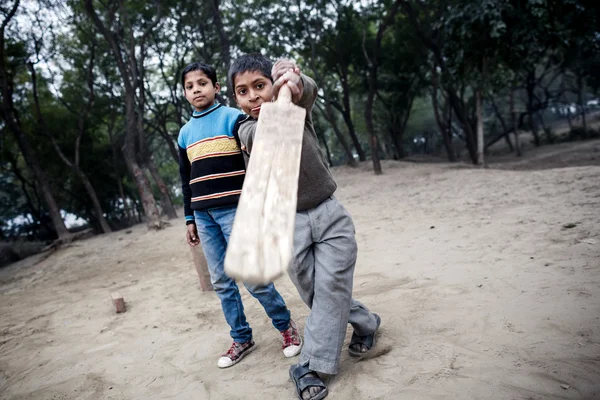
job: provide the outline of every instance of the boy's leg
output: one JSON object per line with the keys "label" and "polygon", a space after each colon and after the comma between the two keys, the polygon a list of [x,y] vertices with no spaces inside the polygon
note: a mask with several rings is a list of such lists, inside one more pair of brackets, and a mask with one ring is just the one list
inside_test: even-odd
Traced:
{"label": "boy's leg", "polygon": [[272,283],[265,286],[245,284],[247,289],[261,304],[272,321],[273,326],[280,331],[282,338],[282,346],[283,354],[288,358],[296,356],[300,353],[303,343],[302,339],[298,331],[295,323],[291,318],[291,314],[286,305],[283,299]]}
{"label": "boy's leg", "polygon": [[197,211],[194,213],[198,233],[207,262],[212,284],[217,295],[220,299],[225,318],[231,329],[230,334],[234,341],[240,343],[244,343],[252,339],[252,331],[245,317],[243,305],[239,291],[235,281],[228,277],[224,271],[224,261],[226,246],[226,241],[219,225],[212,216],[212,210],[206,211]]}
{"label": "boy's leg", "polygon": [[[294,259],[288,271],[289,277],[294,284],[300,296],[307,306],[312,309],[314,296],[315,272],[315,263],[313,246],[312,225],[311,217],[307,211],[296,213],[294,237]],[[308,318],[307,318],[304,335],[304,346],[300,358],[299,363],[290,367],[290,376],[296,386],[296,390],[303,399],[322,398],[328,395],[327,388],[310,364],[312,352],[307,352],[305,349],[311,338],[306,336],[308,333]]]}
{"label": "boy's leg", "polygon": [[[329,374],[337,373],[339,360],[348,321],[361,333],[370,334],[377,329],[377,321],[374,315],[359,302],[352,299],[353,276],[357,253],[354,226],[350,215],[336,199],[332,197],[308,212],[313,241],[312,252],[308,251],[305,257],[305,271],[298,275],[306,280],[303,287],[310,288],[308,282],[312,273],[313,293],[305,294],[307,300],[312,301],[310,314],[306,322],[305,333],[305,346],[301,354],[300,362],[308,362],[310,369]],[[310,267],[306,268],[306,264],[314,266],[311,273]]]}
{"label": "boy's leg", "polygon": [[374,332],[377,328],[377,320],[374,314],[368,310],[366,306],[360,302],[354,299],[352,300],[348,322],[353,326],[354,331],[357,335],[362,336],[368,335]]}
{"label": "boy's leg", "polygon": [[[290,321],[290,312],[287,308],[285,302],[272,283],[268,285],[256,285],[244,284],[248,290],[261,304],[264,308],[267,314],[272,320],[274,327],[280,331],[284,331],[289,327]],[[219,226],[224,238],[225,242],[228,243],[236,213],[236,207],[224,207],[212,210],[212,214],[216,222]]]}
{"label": "boy's leg", "polygon": [[288,271],[288,275],[295,286],[301,298],[308,307],[312,308],[314,293],[314,258],[311,220],[308,211],[296,212],[294,239],[294,254],[293,261]]}
{"label": "boy's leg", "polygon": [[263,307],[270,318],[274,327],[281,332],[285,330],[290,326],[291,314],[284,300],[273,284],[263,285],[253,285],[245,283],[245,286],[251,295],[257,299]]}
{"label": "boy's leg", "polygon": [[[365,305],[353,298],[352,297],[348,321],[352,326],[355,334],[361,336],[369,335],[376,331],[380,322],[377,318]],[[352,234],[347,238],[354,243],[356,247],[355,231],[354,224],[350,215],[340,202],[333,196],[328,205],[330,212],[337,213],[344,216],[343,224],[350,227],[350,225]],[[327,238],[327,244],[340,239],[334,236],[332,239]],[[351,284],[348,286],[353,287],[353,283],[354,273],[350,277]],[[356,252],[353,258],[353,263],[356,264]],[[349,230],[344,232],[350,233]]]}
{"label": "boy's leg", "polygon": [[[259,285],[244,284],[247,289],[261,304],[272,321],[273,326],[280,331],[283,341],[282,349],[285,356],[290,357],[296,356],[301,351],[302,341],[295,324],[291,319],[291,314],[286,305],[282,297],[273,284]],[[213,215],[216,221],[220,225],[226,242],[228,243],[236,213],[236,207],[215,209]]]}

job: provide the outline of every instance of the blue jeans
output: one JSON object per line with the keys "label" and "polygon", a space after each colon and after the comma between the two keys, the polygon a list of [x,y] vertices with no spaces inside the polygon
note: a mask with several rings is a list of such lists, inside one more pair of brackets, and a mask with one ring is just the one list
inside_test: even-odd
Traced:
{"label": "blue jeans", "polygon": [[[242,343],[252,339],[252,330],[246,320],[242,300],[236,282],[227,275],[224,270],[224,259],[236,212],[236,206],[214,208],[201,211],[194,211],[195,220],[198,233],[207,262],[213,288],[220,299],[225,318],[231,329],[230,334],[234,341]],[[280,331],[284,331],[289,327],[290,319],[290,313],[282,297],[272,283],[265,286],[256,286],[248,284],[244,284],[247,289],[261,304],[272,321],[273,326]]]}

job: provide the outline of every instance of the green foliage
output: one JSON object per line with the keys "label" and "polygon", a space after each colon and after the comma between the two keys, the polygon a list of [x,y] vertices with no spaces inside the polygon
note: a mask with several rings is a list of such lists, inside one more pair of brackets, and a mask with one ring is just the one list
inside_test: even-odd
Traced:
{"label": "green foliage", "polygon": [[[492,97],[508,124],[508,94],[513,91],[520,121],[524,124],[543,116],[547,121],[559,117],[545,110],[553,104],[580,102],[597,96],[600,89],[600,21],[596,0],[409,0],[403,1],[394,21],[383,34],[378,63],[377,88],[373,112],[375,130],[386,157],[397,157],[414,152],[442,151],[442,137],[432,109],[432,92],[440,104],[452,104],[451,123],[455,133],[455,146],[464,146],[469,128],[475,126],[474,92],[483,90],[486,141],[503,130],[490,104]],[[364,116],[369,63],[378,28],[394,2],[385,0],[367,2],[311,0],[275,2],[264,0],[159,1],[92,1],[101,21],[112,31],[124,50],[122,60],[144,79],[136,92],[136,101],[145,100],[140,113],[146,146],[176,202],[181,205],[176,151],[178,130],[190,118],[190,109],[181,92],[180,75],[185,64],[198,60],[215,65],[223,87],[222,100],[235,105],[224,79],[230,62],[241,53],[260,52],[274,59],[286,56],[295,58],[303,72],[313,77],[320,87],[319,108],[313,111],[315,123],[328,148],[333,164],[347,163],[347,156],[332,127],[319,110],[330,104],[334,112],[334,121],[355,155],[358,150],[351,138],[352,133],[365,154],[369,154],[369,143]],[[85,127],[79,144],[80,166],[94,186],[106,216],[117,227],[125,218],[119,185],[131,201],[140,202],[121,155],[126,129],[124,80],[110,46],[90,18],[83,0],[71,0],[67,2],[37,1],[19,9],[20,21],[28,21],[26,30],[12,21],[5,32],[4,65],[14,88],[14,106],[21,126],[50,182],[61,209],[97,224],[81,181],[54,150],[52,137],[68,161],[75,162],[77,139],[82,123]],[[37,235],[48,223],[44,204],[10,130],[0,115],[0,208],[5,224],[17,216],[27,216],[29,231]],[[41,112],[46,128],[41,130],[31,87],[31,75],[26,65],[35,63]],[[93,106],[85,118],[80,118],[90,97],[88,65],[95,54],[93,70]],[[132,37],[137,40],[146,33],[147,37],[144,47],[128,42]],[[0,6],[0,18],[5,17],[13,2]],[[574,131],[573,136],[583,136],[586,132]]]}

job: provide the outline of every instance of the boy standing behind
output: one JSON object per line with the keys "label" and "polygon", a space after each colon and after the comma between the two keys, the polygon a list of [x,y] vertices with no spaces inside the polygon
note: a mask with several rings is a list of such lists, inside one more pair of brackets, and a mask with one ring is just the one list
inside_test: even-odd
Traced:
{"label": "boy standing behind", "polygon": [[288,273],[303,300],[311,310],[305,324],[304,343],[299,362],[290,368],[290,376],[295,384],[298,397],[304,400],[318,400],[327,396],[327,388],[317,373],[336,374],[348,322],[354,329],[349,349],[351,357],[365,355],[374,345],[376,332],[381,321],[378,315],[370,312],[364,305],[352,298],[353,276],[357,254],[354,226],[350,215],[333,195],[337,186],[322,156],[312,121],[311,111],[317,96],[317,87],[312,79],[299,73],[297,66],[289,60],[280,60],[273,67],[268,59],[260,55],[246,55],[237,59],[230,68],[228,76],[236,101],[249,117],[242,121],[238,132],[243,148],[250,154],[262,103],[272,101],[282,84],[287,84],[291,90],[293,102],[307,110],[302,144],[294,241],[294,259]]}
{"label": "boy standing behind", "polygon": [[[215,97],[220,88],[214,67],[201,63],[191,63],[183,70],[182,81],[185,97],[195,110],[190,120],[181,128],[178,140],[180,156],[180,168],[187,232],[186,237],[189,245],[195,246],[201,243],[207,262],[212,284],[220,300],[225,318],[231,329],[230,334],[234,342],[218,361],[218,367],[225,368],[235,364],[257,347],[252,339],[252,330],[246,320],[239,290],[234,280],[224,273],[224,257],[245,175],[245,163],[234,130],[237,120],[241,115],[239,111],[215,102]],[[283,338],[283,352],[286,357],[296,356],[301,350],[302,342],[285,302],[272,283],[266,286],[245,285],[249,292],[261,303],[275,328],[279,330]]]}

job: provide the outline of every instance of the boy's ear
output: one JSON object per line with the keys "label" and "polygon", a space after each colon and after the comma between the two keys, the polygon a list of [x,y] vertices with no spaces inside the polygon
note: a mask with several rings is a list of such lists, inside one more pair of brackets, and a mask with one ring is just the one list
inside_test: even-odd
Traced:
{"label": "boy's ear", "polygon": [[215,87],[215,91],[217,94],[220,90],[221,89],[220,86],[219,82],[216,82],[214,86]]}

